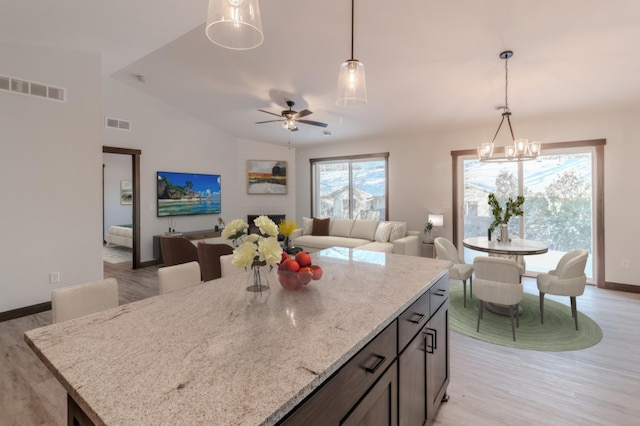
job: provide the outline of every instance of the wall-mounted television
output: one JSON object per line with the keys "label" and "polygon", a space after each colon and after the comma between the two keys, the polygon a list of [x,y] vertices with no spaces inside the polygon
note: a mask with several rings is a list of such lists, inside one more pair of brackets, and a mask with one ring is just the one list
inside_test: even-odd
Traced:
{"label": "wall-mounted television", "polygon": [[182,173],[157,171],[157,216],[161,217],[186,215],[217,214],[221,212],[221,193],[220,175],[211,174]]}

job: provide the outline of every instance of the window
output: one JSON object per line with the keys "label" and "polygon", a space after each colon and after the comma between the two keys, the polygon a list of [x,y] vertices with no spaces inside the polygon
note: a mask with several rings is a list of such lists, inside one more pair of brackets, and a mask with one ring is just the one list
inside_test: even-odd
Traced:
{"label": "window", "polygon": [[[509,232],[522,238],[547,242],[549,249],[547,254],[526,257],[527,270],[533,272],[545,272],[555,267],[559,258],[568,251],[580,248],[589,251],[589,259],[584,273],[597,284],[604,281],[603,219],[599,213],[603,200],[603,180],[602,168],[604,153],[604,140],[549,144],[535,162],[482,163],[469,151],[454,151],[454,184],[461,182],[455,192],[454,207],[461,215],[455,219],[455,232],[460,244],[463,238],[478,236],[485,236],[492,219],[486,196],[492,191],[503,205],[506,198],[525,195],[524,216],[510,220]],[[481,254],[465,248],[464,255],[467,262],[472,262],[474,257]]]}
{"label": "window", "polygon": [[316,159],[311,159],[312,191],[312,216],[317,217],[351,218],[355,219],[388,220],[388,153],[367,155]]}

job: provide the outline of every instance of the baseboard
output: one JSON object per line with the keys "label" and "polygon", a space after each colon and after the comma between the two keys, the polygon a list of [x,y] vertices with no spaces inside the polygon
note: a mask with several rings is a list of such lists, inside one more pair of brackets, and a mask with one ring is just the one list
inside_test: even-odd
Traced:
{"label": "baseboard", "polygon": [[2,322],[38,313],[46,311],[51,310],[51,302],[44,302],[39,304],[38,304],[16,309],[4,312],[0,312],[0,322]]}
{"label": "baseboard", "polygon": [[605,282],[603,286],[599,288],[622,291],[634,293],[640,293],[640,286],[627,284],[618,283],[610,282]]}

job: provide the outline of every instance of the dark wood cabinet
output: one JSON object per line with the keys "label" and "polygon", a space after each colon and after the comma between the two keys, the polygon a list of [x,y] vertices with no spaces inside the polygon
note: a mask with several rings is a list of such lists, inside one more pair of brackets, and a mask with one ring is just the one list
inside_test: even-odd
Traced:
{"label": "dark wood cabinet", "polygon": [[355,425],[378,426],[396,426],[398,418],[397,393],[398,380],[397,379],[397,360],[393,363],[346,417],[340,424],[346,426]]}
{"label": "dark wood cabinet", "polygon": [[[406,346],[401,351],[398,364],[399,370],[398,376],[399,422],[400,426],[415,426],[432,423],[436,415],[438,407],[445,396],[449,380],[448,288],[448,276],[437,282],[427,293],[429,302],[425,319],[426,323]],[[417,305],[422,303],[421,298],[407,311],[414,309]],[[399,318],[399,327],[403,326]]]}

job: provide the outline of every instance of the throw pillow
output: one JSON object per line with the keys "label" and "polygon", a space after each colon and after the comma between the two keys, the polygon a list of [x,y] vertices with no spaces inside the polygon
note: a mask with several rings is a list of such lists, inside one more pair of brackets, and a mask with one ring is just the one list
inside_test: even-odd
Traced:
{"label": "throw pillow", "polygon": [[375,235],[378,225],[378,221],[374,220],[356,220],[353,225],[350,236],[352,238],[366,239],[370,241],[374,240]]}
{"label": "throw pillow", "polygon": [[312,231],[311,235],[318,236],[328,236],[329,232],[330,218],[321,219],[317,218],[313,218],[313,224]]}
{"label": "throw pillow", "polygon": [[303,233],[304,235],[308,235],[312,234],[313,226],[313,219],[311,218],[304,217],[302,218],[303,222]]}
{"label": "throw pillow", "polygon": [[407,235],[406,234],[407,226],[405,222],[395,222],[397,223],[393,223],[393,227],[392,227],[389,239],[390,243],[398,239],[403,238]]}
{"label": "throw pillow", "polygon": [[375,241],[380,242],[388,242],[393,225],[392,223],[388,222],[380,222],[376,230],[375,235]]}

